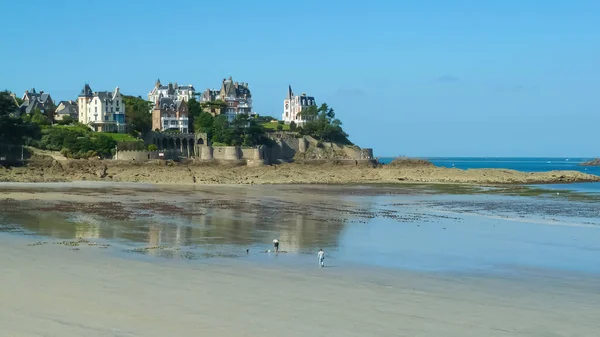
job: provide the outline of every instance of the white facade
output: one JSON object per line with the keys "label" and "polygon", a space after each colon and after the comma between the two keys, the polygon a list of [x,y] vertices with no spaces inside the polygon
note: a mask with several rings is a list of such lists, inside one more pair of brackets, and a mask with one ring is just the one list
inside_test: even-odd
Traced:
{"label": "white facade", "polygon": [[308,96],[304,93],[300,96],[294,95],[294,94],[290,85],[289,87],[287,96],[284,100],[284,110],[282,116],[282,120],[287,124],[291,123],[292,121],[299,125],[306,123],[308,121],[306,117],[301,115],[300,112],[305,109],[311,106],[316,106],[314,97]]}
{"label": "white facade", "polygon": [[78,110],[79,114],[78,121],[83,124],[87,125],[95,131],[106,132],[125,132],[125,106],[118,86],[113,92],[93,92],[87,83],[78,98]]}
{"label": "white facade", "polygon": [[182,133],[188,133],[189,128],[188,125],[189,122],[188,117],[178,117],[175,116],[171,117],[161,117],[161,126],[160,131],[164,131],[168,130],[177,129]]}
{"label": "white facade", "polygon": [[174,84],[170,83],[165,86],[161,85],[160,80],[157,80],[155,86],[152,90],[148,95],[148,101],[154,102],[163,97],[170,98],[174,101],[182,100],[186,102],[190,99],[194,97],[195,93],[195,89],[192,85],[180,86],[176,83]]}

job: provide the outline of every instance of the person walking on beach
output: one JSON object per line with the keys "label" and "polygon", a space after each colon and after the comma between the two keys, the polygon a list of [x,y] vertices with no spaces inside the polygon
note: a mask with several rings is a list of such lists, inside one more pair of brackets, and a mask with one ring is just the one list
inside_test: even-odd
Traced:
{"label": "person walking on beach", "polygon": [[322,249],[320,249],[318,253],[318,258],[319,264],[321,268],[324,267],[324,253]]}
{"label": "person walking on beach", "polygon": [[274,239],[273,242],[275,252],[278,252],[279,248],[279,241],[276,239]]}

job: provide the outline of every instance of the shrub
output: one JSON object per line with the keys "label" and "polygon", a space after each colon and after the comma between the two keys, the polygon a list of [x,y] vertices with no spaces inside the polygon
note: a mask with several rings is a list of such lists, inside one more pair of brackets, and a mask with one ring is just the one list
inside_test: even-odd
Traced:
{"label": "shrub", "polygon": [[295,131],[297,129],[297,125],[293,120],[289,125],[289,127],[291,131]]}
{"label": "shrub", "polygon": [[282,124],[278,124],[277,126],[277,130],[279,131],[283,130],[283,125]]}
{"label": "shrub", "polygon": [[158,149],[158,147],[154,144],[150,144],[148,147],[148,151],[157,151]]}

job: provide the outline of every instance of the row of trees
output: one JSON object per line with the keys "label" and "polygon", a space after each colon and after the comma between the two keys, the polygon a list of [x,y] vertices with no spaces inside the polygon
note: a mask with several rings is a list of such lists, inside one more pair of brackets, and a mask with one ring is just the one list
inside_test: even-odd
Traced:
{"label": "row of trees", "polygon": [[39,125],[26,120],[21,119],[19,116],[18,106],[16,105],[15,101],[8,91],[2,91],[0,94],[0,144],[7,146],[10,145],[16,145],[14,146],[25,144],[26,141],[30,139],[39,139],[41,132]]}
{"label": "row of trees", "polygon": [[31,145],[44,149],[55,151],[59,151],[68,158],[86,158],[98,156],[103,157],[107,157],[113,154],[117,141],[111,137],[103,133],[98,133],[94,132],[85,125],[80,124],[73,126],[57,126],[43,130],[42,138],[38,141],[36,141]]}
{"label": "row of trees", "polygon": [[348,138],[348,134],[343,130],[341,121],[336,117],[334,109],[330,108],[325,102],[320,107],[312,106],[303,110],[300,114],[302,117],[308,120],[302,127],[298,127],[297,131],[303,135],[308,135],[322,141],[330,142],[334,142],[346,144],[351,144]]}

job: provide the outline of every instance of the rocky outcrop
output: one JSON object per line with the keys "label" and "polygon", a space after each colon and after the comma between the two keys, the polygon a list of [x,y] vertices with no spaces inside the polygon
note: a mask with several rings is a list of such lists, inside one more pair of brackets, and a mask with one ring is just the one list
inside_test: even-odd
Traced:
{"label": "rocky outcrop", "polygon": [[387,184],[411,182],[430,183],[454,183],[478,185],[564,183],[581,182],[600,182],[600,176],[586,174],[574,171],[557,171],[532,173],[497,169],[479,169],[463,170],[452,168],[443,168],[425,165],[418,166],[368,165],[342,165],[334,160],[323,161],[320,165],[308,164],[302,162],[268,166],[226,165],[217,164],[211,161],[182,163],[160,160],[145,162],[123,162],[107,160],[72,160],[61,163],[49,159],[32,161],[25,166],[0,169],[0,181],[11,182],[62,182],[88,180],[122,182],[138,182],[164,184],[372,184]]}
{"label": "rocky outcrop", "polygon": [[580,164],[580,166],[600,166],[600,158],[597,158],[590,161],[586,162]]}

